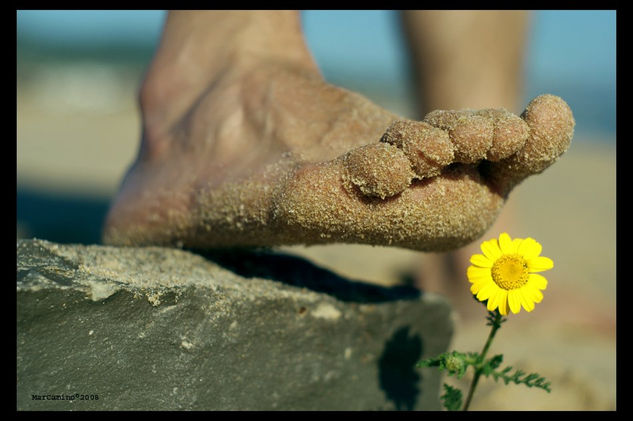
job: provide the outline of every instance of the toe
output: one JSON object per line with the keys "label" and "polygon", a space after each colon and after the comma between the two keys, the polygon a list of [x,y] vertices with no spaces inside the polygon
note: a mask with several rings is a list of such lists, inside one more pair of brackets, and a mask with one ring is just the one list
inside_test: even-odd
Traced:
{"label": "toe", "polygon": [[541,172],[549,166],[563,153],[567,150],[573,136],[575,121],[571,110],[564,100],[554,95],[546,94],[533,99],[528,105],[522,115],[530,130],[530,136],[523,149],[514,155],[514,161],[524,167],[532,174]]}
{"label": "toe", "polygon": [[346,169],[344,176],[344,181],[358,188],[364,195],[384,199],[399,194],[409,186],[414,176],[409,160],[403,151],[392,144],[384,143],[374,143],[352,150],[342,158]]}
{"label": "toe", "polygon": [[419,179],[429,178],[440,174],[443,168],[453,162],[454,158],[454,148],[446,131],[434,127],[427,123],[408,120],[398,120],[389,127],[381,139],[381,141],[395,146],[402,150],[409,160],[414,171]]}
{"label": "toe", "polygon": [[486,154],[486,159],[490,161],[498,161],[508,157],[516,152],[524,146],[529,134],[529,128],[525,121],[518,116],[503,109],[486,109],[475,112],[478,115],[487,118],[493,123],[493,133],[492,144]]}
{"label": "toe", "polygon": [[486,158],[487,154],[493,143],[494,129],[494,125],[492,120],[485,116],[477,115],[474,111],[466,110],[455,111],[437,110],[431,112],[425,116],[424,121],[435,127],[447,131],[452,142],[455,148],[455,162],[470,164],[475,163]]}

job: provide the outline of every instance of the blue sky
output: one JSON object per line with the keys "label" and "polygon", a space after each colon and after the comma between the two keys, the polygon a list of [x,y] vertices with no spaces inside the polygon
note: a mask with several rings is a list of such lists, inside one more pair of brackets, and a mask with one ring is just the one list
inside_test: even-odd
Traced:
{"label": "blue sky", "polygon": [[[615,131],[616,29],[616,11],[591,11],[538,11],[534,13],[526,63],[526,97],[546,92],[559,94],[568,101],[576,113],[578,124],[577,129],[591,131]],[[398,26],[397,11],[338,11],[306,11],[302,13],[304,29],[308,43],[325,76],[363,78],[405,89],[407,56]],[[158,42],[165,11],[18,11],[18,37],[27,36],[50,43],[59,43],[68,46],[90,43],[94,45],[115,42],[125,42],[151,46]]]}

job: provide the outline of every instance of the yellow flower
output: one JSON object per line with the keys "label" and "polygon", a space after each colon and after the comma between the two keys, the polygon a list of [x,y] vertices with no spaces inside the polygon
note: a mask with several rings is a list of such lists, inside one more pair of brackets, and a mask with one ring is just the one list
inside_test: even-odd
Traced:
{"label": "yellow flower", "polygon": [[508,315],[508,308],[515,314],[520,312],[522,306],[528,313],[534,309],[534,304],[541,302],[543,296],[540,290],[546,289],[547,281],[545,277],[536,273],[551,269],[554,265],[552,260],[546,257],[540,256],[542,245],[530,237],[524,239],[518,238],[513,239],[506,233],[501,233],[498,239],[485,240],[481,245],[482,254],[473,254],[469,260],[472,264],[467,271],[468,280],[472,284],[470,289],[479,301],[487,301],[487,310],[494,311],[497,307],[502,315]]}

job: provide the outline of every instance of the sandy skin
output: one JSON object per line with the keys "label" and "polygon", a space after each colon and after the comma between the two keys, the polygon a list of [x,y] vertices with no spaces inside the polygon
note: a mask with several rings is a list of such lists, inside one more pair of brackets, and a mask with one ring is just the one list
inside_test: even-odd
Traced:
{"label": "sandy skin", "polygon": [[[128,172],[107,216],[103,237],[107,245],[158,245],[202,248],[334,243],[338,242],[396,246],[425,251],[451,250],[474,241],[492,225],[510,191],[526,177],[543,171],[567,149],[573,135],[574,120],[570,108],[558,97],[543,94],[530,102],[520,117],[502,109],[432,111],[421,121],[404,120],[361,96],[324,81],[302,40],[299,26],[290,19],[263,22],[255,36],[249,33],[253,19],[277,19],[273,16],[248,15],[250,22],[240,27],[244,14],[228,15],[219,20],[229,28],[246,28],[232,38],[231,52],[201,65],[199,57],[218,56],[205,50],[213,47],[208,34],[179,41],[179,14],[168,20],[163,41],[142,87],[143,135],[138,158]],[[199,14],[185,20],[187,27],[195,27]],[[201,21],[200,29],[216,28]],[[276,45],[294,46],[280,52]],[[285,39],[272,39],[282,33]]]}
{"label": "sandy skin", "polygon": [[376,141],[350,150],[333,159],[321,160],[297,150],[280,147],[264,166],[249,155],[238,173],[224,175],[222,182],[204,182],[211,170],[198,160],[173,159],[169,163],[137,162],[128,176],[117,201],[110,212],[104,238],[106,243],[121,245],[174,245],[192,247],[267,246],[287,244],[314,244],[336,242],[390,245],[426,251],[451,250],[475,240],[493,223],[511,189],[527,177],[541,172],[554,162],[569,146],[573,133],[574,120],[569,107],[559,97],[544,95],[532,100],[520,118],[502,110],[447,112],[449,123],[437,118],[438,112],[431,112],[423,122],[395,119],[390,123],[384,121],[385,131]]}

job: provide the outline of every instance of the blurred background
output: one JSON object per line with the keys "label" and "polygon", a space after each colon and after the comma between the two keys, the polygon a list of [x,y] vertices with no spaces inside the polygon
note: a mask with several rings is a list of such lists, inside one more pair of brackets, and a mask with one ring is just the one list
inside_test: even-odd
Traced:
{"label": "blurred background", "polygon": [[[523,183],[510,197],[509,206],[515,214],[514,236],[532,236],[544,245],[543,253],[556,261],[545,300],[533,315],[544,320],[539,325],[521,313],[516,318],[517,327],[508,330],[506,340],[500,339],[499,350],[528,366],[538,363],[540,373],[553,378],[554,394],[522,388],[496,388],[493,382],[475,409],[523,409],[615,409],[615,282],[616,11],[533,11],[525,66],[524,103],[543,92],[559,95],[569,103],[577,122],[573,145],[555,166]],[[100,228],[110,200],[139,147],[140,121],[135,95],[159,39],[166,11],[28,11],[17,11],[17,238],[39,238],[62,243],[100,243]],[[361,93],[386,108],[407,117],[415,117],[415,99],[405,43],[396,11],[318,11],[302,11],[303,24],[308,44],[328,81]],[[291,250],[352,278],[389,284],[402,278],[403,268],[421,261],[419,252],[346,245],[343,254],[337,245]],[[454,340],[457,348],[479,343],[486,334],[462,320]],[[525,344],[526,331],[538,338],[532,346]]]}

